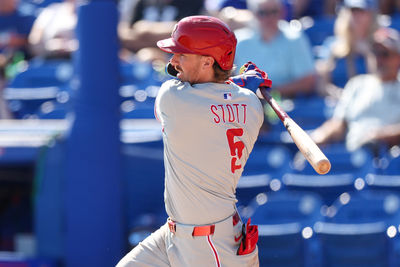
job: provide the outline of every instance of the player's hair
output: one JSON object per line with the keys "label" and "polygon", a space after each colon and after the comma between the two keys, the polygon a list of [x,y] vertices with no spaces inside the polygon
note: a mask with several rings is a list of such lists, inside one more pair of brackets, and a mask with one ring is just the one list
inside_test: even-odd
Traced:
{"label": "player's hair", "polygon": [[232,77],[232,73],[235,68],[235,66],[233,66],[233,68],[229,70],[223,70],[216,61],[215,61],[213,65],[214,75],[216,81],[224,81],[228,80],[231,75]]}

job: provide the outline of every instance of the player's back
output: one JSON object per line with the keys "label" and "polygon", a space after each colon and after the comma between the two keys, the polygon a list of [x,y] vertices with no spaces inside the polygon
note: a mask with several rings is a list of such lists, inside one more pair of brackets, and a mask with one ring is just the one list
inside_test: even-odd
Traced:
{"label": "player's back", "polygon": [[167,212],[172,219],[182,223],[193,224],[204,224],[214,222],[227,217],[233,213],[235,198],[234,191],[245,164],[256,140],[263,120],[263,111],[261,103],[255,95],[250,91],[231,84],[206,83],[192,85],[175,80],[170,80],[163,85],[157,98],[156,107],[157,114],[163,126],[166,176],[165,189],[165,199]]}

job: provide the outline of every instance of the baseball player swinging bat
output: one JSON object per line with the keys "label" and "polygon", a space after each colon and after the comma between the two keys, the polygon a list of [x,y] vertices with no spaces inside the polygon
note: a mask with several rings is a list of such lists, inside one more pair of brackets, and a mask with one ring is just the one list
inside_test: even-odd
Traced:
{"label": "baseball player swinging bat", "polygon": [[[309,136],[296,122],[291,119],[288,115],[272,97],[269,93],[265,87],[260,87],[260,92],[264,98],[272,108],[284,125],[287,130],[291,136],[294,142],[301,152],[317,173],[322,175],[328,173],[331,167],[329,160],[327,158],[312,139]],[[173,66],[169,62],[166,68],[167,73],[176,78],[177,72]],[[241,69],[241,73],[244,71]]]}

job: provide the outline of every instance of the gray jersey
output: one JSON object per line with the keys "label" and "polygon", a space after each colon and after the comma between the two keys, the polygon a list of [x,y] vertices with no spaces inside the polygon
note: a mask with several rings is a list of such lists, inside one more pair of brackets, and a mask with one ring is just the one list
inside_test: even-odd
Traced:
{"label": "gray jersey", "polygon": [[202,83],[191,86],[189,83],[176,80],[169,80],[162,85],[156,100],[156,116],[161,122],[163,130],[165,174],[165,200],[166,210],[171,219],[178,222],[188,224],[206,224],[216,222],[233,214],[236,201],[235,194],[235,189],[246,162],[257,138],[263,119],[263,108],[257,96],[251,91],[232,84]]}

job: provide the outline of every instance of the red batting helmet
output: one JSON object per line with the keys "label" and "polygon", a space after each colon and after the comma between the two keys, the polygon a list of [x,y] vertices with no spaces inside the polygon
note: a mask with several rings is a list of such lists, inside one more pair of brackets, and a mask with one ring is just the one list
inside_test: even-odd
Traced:
{"label": "red batting helmet", "polygon": [[237,41],[234,34],[225,23],[215,17],[205,16],[189,16],[181,20],[176,24],[171,36],[171,38],[158,41],[157,46],[162,50],[169,53],[182,53],[212,56],[223,70],[228,70],[232,69]]}

